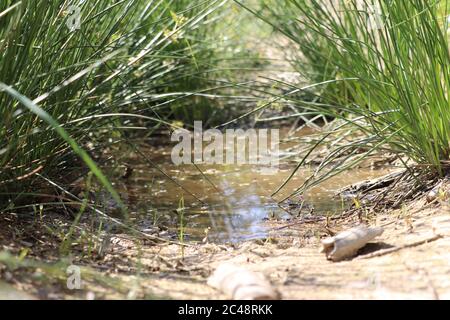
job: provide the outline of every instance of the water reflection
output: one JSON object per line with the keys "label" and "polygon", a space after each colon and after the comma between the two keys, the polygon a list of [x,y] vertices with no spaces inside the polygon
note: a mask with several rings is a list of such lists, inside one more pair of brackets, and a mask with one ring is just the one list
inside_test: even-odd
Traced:
{"label": "water reflection", "polygon": [[[152,160],[153,166],[138,156],[131,157],[125,161],[135,169],[133,175],[126,181],[116,181],[116,187],[122,191],[122,196],[127,202],[133,215],[133,219],[142,230],[149,230],[155,225],[162,225],[175,232],[180,227],[181,219],[184,227],[185,239],[199,241],[205,238],[207,228],[208,240],[217,242],[236,241],[266,237],[266,231],[261,222],[269,216],[284,219],[289,217],[286,211],[279,207],[270,195],[290,174],[295,164],[284,163],[276,174],[261,175],[259,168],[249,165],[201,165],[197,168],[193,165],[176,166],[171,163],[170,147],[157,147],[142,146],[139,150]],[[343,174],[328,181],[324,184],[309,191],[304,197],[308,206],[303,208],[314,207],[314,214],[324,214],[342,210],[342,201],[332,198],[337,189],[352,183],[388,173],[388,170],[355,169],[349,174]],[[280,199],[288,195],[308,177],[311,171],[306,168],[299,171],[278,196]],[[183,196],[185,207],[182,218],[177,210],[181,198]],[[174,181],[182,185],[183,189],[176,185]],[[164,175],[161,170],[171,178]]]}

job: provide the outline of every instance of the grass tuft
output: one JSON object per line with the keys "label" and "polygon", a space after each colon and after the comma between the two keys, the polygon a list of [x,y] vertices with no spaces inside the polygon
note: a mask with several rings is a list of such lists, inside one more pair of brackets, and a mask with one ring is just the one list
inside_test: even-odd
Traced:
{"label": "grass tuft", "polygon": [[[308,76],[309,80],[315,82],[338,80],[313,92],[321,98],[312,102],[293,96],[284,97],[302,109],[305,114],[318,113],[342,120],[342,124],[324,134],[342,137],[346,143],[335,145],[311,178],[297,191],[299,192],[355,165],[376,151],[393,153],[406,164],[413,162],[422,169],[442,176],[446,173],[450,158],[450,64],[448,15],[450,11],[448,1],[396,0],[383,1],[353,0],[324,2],[315,0],[285,0],[275,3],[267,0],[266,13],[259,16],[289,38],[298,50],[297,58],[294,62],[295,67]],[[364,135],[355,135],[355,129]],[[312,148],[320,147],[320,142]]]}

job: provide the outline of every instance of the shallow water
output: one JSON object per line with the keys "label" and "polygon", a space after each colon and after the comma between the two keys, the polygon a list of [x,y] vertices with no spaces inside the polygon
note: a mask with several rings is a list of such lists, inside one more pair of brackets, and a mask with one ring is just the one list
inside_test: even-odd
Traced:
{"label": "shallow water", "polygon": [[[147,146],[139,149],[152,161],[153,165],[139,156],[131,157],[125,161],[135,169],[132,177],[126,181],[116,181],[116,187],[129,206],[136,224],[141,230],[149,230],[155,225],[162,225],[168,227],[168,234],[177,234],[183,224],[184,241],[201,240],[208,234],[208,240],[216,242],[230,242],[267,237],[267,231],[261,222],[270,217],[285,219],[298,215],[298,209],[294,206],[290,209],[285,204],[283,210],[270,195],[290,175],[296,164],[292,162],[281,162],[278,172],[270,174],[261,174],[259,167],[250,165],[197,165],[186,165],[176,166],[171,162],[171,147],[153,147]],[[311,189],[304,197],[306,204],[300,214],[308,214],[313,207],[315,214],[330,214],[341,211],[345,205],[341,199],[332,198],[338,189],[353,183],[389,173],[388,170],[355,169],[350,172],[342,174],[325,182],[321,186]],[[312,169],[302,168],[298,172],[277,197],[281,199],[288,195],[310,175]],[[162,171],[185,188],[183,190],[161,172]],[[286,143],[279,149],[284,150],[292,144]],[[183,198],[184,210],[175,210],[183,205],[179,202]]]}

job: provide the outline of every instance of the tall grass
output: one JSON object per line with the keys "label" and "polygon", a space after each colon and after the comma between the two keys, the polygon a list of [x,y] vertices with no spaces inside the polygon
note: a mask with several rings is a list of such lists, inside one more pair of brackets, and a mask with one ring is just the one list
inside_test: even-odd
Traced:
{"label": "tall grass", "polygon": [[[322,96],[320,103],[312,104],[293,97],[286,97],[304,108],[305,112],[318,112],[343,120],[343,124],[335,127],[334,132],[326,132],[322,142],[332,133],[341,135],[346,144],[336,144],[311,178],[298,191],[322,181],[354,165],[376,150],[395,154],[406,164],[410,159],[424,170],[442,175],[447,171],[450,153],[450,62],[448,24],[449,3],[445,0],[428,1],[418,0],[350,0],[342,1],[284,0],[275,4],[270,0],[268,15],[259,16],[293,41],[300,52],[297,67],[304,63],[303,71],[313,73],[310,79],[340,83],[327,92],[316,92]],[[355,136],[352,127],[365,134]],[[327,165],[338,159],[331,168]]]}
{"label": "tall grass", "polygon": [[[108,139],[120,133],[114,133],[116,127],[126,127],[126,120],[138,118],[143,119],[153,128],[166,122],[167,118],[178,116],[184,106],[179,97],[203,89],[206,85],[205,73],[215,64],[214,50],[205,39],[208,30],[214,23],[214,12],[227,2],[222,0],[204,0],[200,1],[176,0],[143,1],[135,0],[108,1],[102,0],[59,0],[55,1],[5,0],[0,3],[0,82],[4,84],[0,90],[0,193],[9,194],[33,192],[35,188],[34,181],[39,173],[53,177],[67,178],[75,154],[80,153],[85,143],[94,140],[102,128],[107,128]],[[66,23],[73,13],[68,10],[72,4],[81,9],[81,24],[79,30],[70,30]],[[107,179],[97,170],[97,176],[107,185]],[[90,169],[95,169],[94,163],[87,160]],[[84,152],[81,157],[86,161],[89,156]]]}

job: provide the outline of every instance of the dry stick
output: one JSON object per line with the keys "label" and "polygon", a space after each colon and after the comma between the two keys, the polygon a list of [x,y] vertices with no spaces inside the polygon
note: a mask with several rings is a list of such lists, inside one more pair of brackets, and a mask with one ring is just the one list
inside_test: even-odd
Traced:
{"label": "dry stick", "polygon": [[12,179],[1,181],[0,180],[0,185],[1,185],[13,182],[18,181],[24,180],[34,175],[43,169],[45,168],[43,167],[45,166],[41,165],[39,167],[28,173],[26,173],[26,174]]}
{"label": "dry stick", "polygon": [[279,227],[272,229],[272,231],[277,231],[281,230],[295,226],[308,223],[315,223],[320,222],[325,220],[325,218],[323,217],[316,217],[318,218],[306,219],[302,219],[302,220]]}
{"label": "dry stick", "polygon": [[[376,203],[375,204],[371,206],[371,210],[374,210],[380,203],[390,191],[392,191],[403,178],[404,178],[407,171],[403,171],[398,177],[375,198]],[[399,202],[419,189],[420,189],[420,186],[412,189],[404,196],[399,198],[392,207],[394,207],[398,206]],[[354,208],[356,209],[351,209],[344,213],[348,216],[359,210],[361,208]],[[415,211],[417,212],[422,210],[430,206],[436,202],[436,199],[424,206],[419,210]],[[342,214],[341,216],[337,218],[343,218]]]}
{"label": "dry stick", "polygon": [[419,192],[419,197],[420,195],[420,189],[423,189],[423,184],[421,183],[418,183],[414,184],[410,191],[409,191],[405,194],[399,197],[396,201],[392,206],[392,208],[398,208],[399,204],[404,200],[410,197],[415,194],[416,194],[417,197],[417,192]]}
{"label": "dry stick", "polygon": [[377,251],[375,252],[360,256],[354,259],[354,260],[365,259],[382,256],[388,254],[407,248],[409,248],[417,246],[431,242],[443,238],[443,236],[438,234],[426,239],[425,239],[411,243],[396,247]]}

